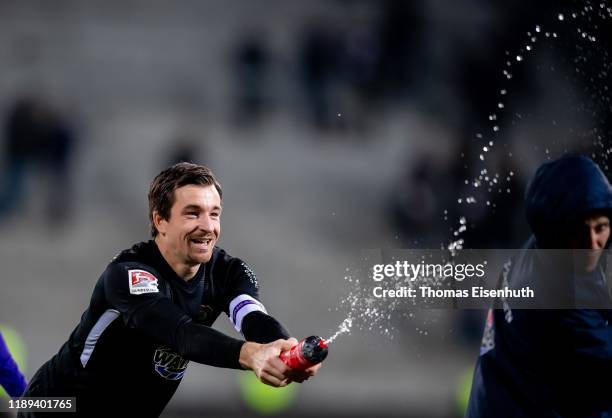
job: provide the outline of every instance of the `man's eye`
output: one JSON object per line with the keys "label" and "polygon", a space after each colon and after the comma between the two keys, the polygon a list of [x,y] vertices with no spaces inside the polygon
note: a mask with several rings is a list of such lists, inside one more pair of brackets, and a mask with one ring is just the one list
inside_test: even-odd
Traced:
{"label": "man's eye", "polygon": [[196,212],[190,212],[186,214],[187,217],[192,218],[196,218],[198,217],[198,213]]}
{"label": "man's eye", "polygon": [[220,213],[211,213],[211,217],[218,218],[220,215]]}

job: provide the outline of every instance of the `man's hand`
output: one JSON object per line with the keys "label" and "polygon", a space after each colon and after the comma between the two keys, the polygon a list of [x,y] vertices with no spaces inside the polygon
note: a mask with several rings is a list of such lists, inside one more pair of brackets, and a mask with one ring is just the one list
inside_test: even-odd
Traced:
{"label": "man's hand", "polygon": [[291,374],[292,370],[279,358],[280,353],[289,349],[299,342],[294,338],[286,340],[280,339],[268,344],[260,344],[252,342],[246,342],[241,348],[239,362],[243,368],[252,370],[256,375],[260,381],[271,386],[280,387],[286,386],[292,381]]}

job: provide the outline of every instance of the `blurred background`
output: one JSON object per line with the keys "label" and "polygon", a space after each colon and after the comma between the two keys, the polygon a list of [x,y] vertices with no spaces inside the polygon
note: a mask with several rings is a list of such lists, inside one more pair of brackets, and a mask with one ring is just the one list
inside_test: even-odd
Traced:
{"label": "blurred background", "polygon": [[[85,310],[96,279],[116,252],[148,238],[146,194],[150,180],[165,166],[182,160],[210,165],[224,186],[224,207],[221,246],[247,261],[258,275],[265,305],[297,337],[333,334],[347,314],[340,303],[347,293],[346,270],[358,265],[361,248],[441,248],[460,238],[463,246],[475,248],[517,248],[528,235],[522,207],[524,185],[539,164],[568,151],[591,154],[608,172],[610,121],[608,54],[610,8],[606,2],[467,0],[352,0],[175,1],[1,0],[0,5],[0,262],[3,271],[0,301],[0,323],[11,335],[27,378],[63,344]],[[360,329],[338,338],[320,375],[292,391],[267,393],[241,373],[193,364],[163,416],[211,416],[449,417],[462,416],[484,319],[482,311],[416,311],[393,321],[393,339]],[[219,319],[218,328],[236,336],[225,317]],[[466,217],[466,230],[459,231],[460,217]]]}

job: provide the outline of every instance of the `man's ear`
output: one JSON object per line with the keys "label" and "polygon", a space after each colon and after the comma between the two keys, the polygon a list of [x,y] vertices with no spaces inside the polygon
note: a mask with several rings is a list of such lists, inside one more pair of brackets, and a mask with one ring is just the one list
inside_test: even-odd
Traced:
{"label": "man's ear", "polygon": [[162,217],[157,211],[153,211],[153,213],[152,217],[154,225],[160,235],[165,236],[166,232],[167,220]]}

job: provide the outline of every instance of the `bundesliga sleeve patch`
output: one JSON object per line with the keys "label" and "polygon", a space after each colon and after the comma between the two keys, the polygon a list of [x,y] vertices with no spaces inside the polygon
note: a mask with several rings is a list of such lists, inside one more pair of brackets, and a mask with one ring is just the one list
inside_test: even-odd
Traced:
{"label": "bundesliga sleeve patch", "polygon": [[159,293],[158,284],[158,280],[155,276],[148,272],[144,270],[136,269],[128,270],[130,294],[138,295],[142,294],[151,293]]}

